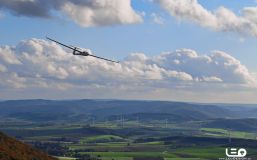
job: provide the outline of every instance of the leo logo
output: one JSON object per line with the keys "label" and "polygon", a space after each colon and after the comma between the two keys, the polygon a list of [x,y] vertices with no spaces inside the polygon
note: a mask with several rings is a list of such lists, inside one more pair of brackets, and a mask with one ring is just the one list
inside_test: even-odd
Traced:
{"label": "leo logo", "polygon": [[226,156],[230,158],[242,158],[246,156],[247,154],[247,153],[246,149],[242,148],[238,149],[239,148],[229,148],[231,149],[227,148],[226,149]]}

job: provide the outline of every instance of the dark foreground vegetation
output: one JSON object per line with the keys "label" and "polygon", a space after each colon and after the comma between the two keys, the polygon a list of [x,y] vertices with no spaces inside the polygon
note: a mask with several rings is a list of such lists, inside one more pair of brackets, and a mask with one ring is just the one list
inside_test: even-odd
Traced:
{"label": "dark foreground vegetation", "polygon": [[0,132],[0,160],[56,160],[58,159],[49,156],[41,151],[38,150],[33,148],[29,145],[25,144],[7,136]]}

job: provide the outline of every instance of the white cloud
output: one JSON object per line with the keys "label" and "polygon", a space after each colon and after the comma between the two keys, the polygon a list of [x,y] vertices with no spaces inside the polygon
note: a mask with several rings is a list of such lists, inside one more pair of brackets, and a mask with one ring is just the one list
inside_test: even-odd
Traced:
{"label": "white cloud", "polygon": [[0,72],[6,72],[7,70],[7,69],[4,65],[0,64]]}
{"label": "white cloud", "polygon": [[0,50],[0,58],[1,58],[3,62],[10,64],[21,64],[21,63],[16,56],[11,47],[7,46],[3,46],[5,47],[1,47]]}
{"label": "white cloud", "polygon": [[215,76],[216,81],[221,81],[225,83],[233,83],[252,84],[256,82],[255,78],[250,74],[247,68],[243,65],[238,60],[226,53],[219,51],[215,51],[210,55],[200,55],[192,50],[186,49],[182,49],[174,52],[170,52],[164,53],[160,55],[153,59],[152,58],[153,63],[157,64],[158,66],[167,69],[165,70],[170,70],[181,71],[190,75],[197,81],[208,81],[205,79],[213,80]]}
{"label": "white cloud", "polygon": [[213,76],[211,77],[203,77],[203,80],[207,82],[222,82],[223,80],[217,77]]}
{"label": "white cloud", "polygon": [[84,27],[99,26],[116,25],[123,24],[130,24],[139,23],[143,21],[142,16],[133,9],[131,5],[131,0],[86,0],[88,1],[79,0],[73,1],[75,0],[28,0],[18,1],[2,0],[0,3],[0,9],[2,8],[6,9],[10,11],[15,15],[22,16],[37,17],[48,18],[54,16],[50,13],[53,11],[61,12],[67,15],[75,22],[80,25]]}
{"label": "white cloud", "polygon": [[196,0],[154,0],[158,3],[167,11],[173,16],[180,20],[186,20],[194,22],[200,25],[217,31],[232,32],[238,32],[236,33],[251,35],[257,37],[257,17],[256,19],[257,11],[257,7],[246,7],[241,10],[241,15],[237,15],[232,11],[224,7],[220,7],[214,11],[210,11],[205,8]]}
{"label": "white cloud", "polygon": [[89,4],[91,5],[85,5],[75,4],[71,1],[66,3],[62,6],[62,10],[68,15],[77,23],[85,27],[96,26],[102,26],[118,24],[130,24],[135,23],[142,22],[142,20],[141,16],[132,9],[130,0],[98,0],[96,1],[91,1]]}
{"label": "white cloud", "polygon": [[16,74],[18,73],[8,73],[10,74],[5,74],[1,75],[0,85],[2,83],[3,86],[6,87],[18,89],[22,88],[26,88],[26,78],[21,77]]}
{"label": "white cloud", "polygon": [[107,93],[113,96],[136,96],[137,93],[142,95],[153,93],[157,90],[166,92],[172,89],[190,91],[195,89],[197,91],[209,89],[213,86],[222,91],[227,90],[230,85],[233,90],[237,87],[253,88],[256,87],[256,74],[249,72],[247,68],[238,60],[226,53],[219,51],[215,51],[209,55],[199,55],[196,51],[188,49],[182,49],[171,52],[162,53],[154,57],[149,57],[142,53],[134,53],[122,60],[120,64],[112,63],[89,57],[74,56],[59,46],[54,43],[38,39],[23,40],[17,45],[12,47],[6,46],[0,48],[0,78],[0,88],[12,89],[10,88],[22,89],[25,93],[32,89],[45,90],[45,94],[50,94],[59,90],[64,94],[65,92],[80,93],[86,92],[88,97],[93,97],[100,94]]}
{"label": "white cloud", "polygon": [[151,17],[154,23],[158,24],[162,24],[160,25],[164,24],[164,19],[159,15],[155,13],[153,13],[152,12]]}

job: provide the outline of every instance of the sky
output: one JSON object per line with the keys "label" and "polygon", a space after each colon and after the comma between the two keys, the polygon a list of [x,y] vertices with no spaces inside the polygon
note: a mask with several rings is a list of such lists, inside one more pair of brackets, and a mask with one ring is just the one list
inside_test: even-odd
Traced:
{"label": "sky", "polygon": [[[83,98],[106,99],[127,99],[160,100],[219,103],[257,103],[257,53],[257,1],[251,0],[119,0],[1,0],[0,6],[0,99],[79,99]],[[88,57],[73,56],[71,51],[45,39],[45,35],[69,45],[78,46],[87,50],[92,54],[120,61],[119,65]]]}

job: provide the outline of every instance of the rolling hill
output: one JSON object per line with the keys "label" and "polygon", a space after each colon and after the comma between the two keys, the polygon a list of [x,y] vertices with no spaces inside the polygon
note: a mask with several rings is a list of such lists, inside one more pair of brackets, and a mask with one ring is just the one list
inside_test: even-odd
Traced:
{"label": "rolling hill", "polygon": [[175,116],[184,117],[186,116],[195,119],[225,118],[227,117],[234,118],[239,117],[238,113],[228,109],[220,106],[210,105],[205,105],[186,103],[178,102],[156,101],[133,101],[111,100],[73,100],[61,101],[39,100],[18,100],[16,101],[6,101],[0,102],[0,110],[1,108],[0,116],[7,117],[13,117],[22,119],[27,120],[37,121],[46,120],[60,120],[64,118],[67,119],[67,117],[71,118],[75,116],[79,117],[79,115],[89,115],[94,116],[100,118],[104,118],[115,115],[121,115],[140,113],[146,113],[171,114]]}
{"label": "rolling hill", "polygon": [[[257,130],[256,123],[251,123],[256,121],[257,115],[257,107],[255,106],[232,105],[212,104],[182,103],[184,102],[154,101],[117,100],[90,100],[86,99],[82,100],[42,100],[22,100],[0,101],[0,118],[5,119],[13,119],[37,123],[43,123],[52,122],[56,123],[61,122],[61,123],[72,122],[89,122],[93,120],[101,121],[110,120],[115,120],[120,119],[121,115],[128,120],[135,120],[139,117],[140,120],[145,122],[153,120],[161,121],[168,120],[172,122],[206,121],[204,128],[205,127],[214,127],[228,128],[240,130],[254,131]],[[253,118],[250,120],[246,119]]]}

